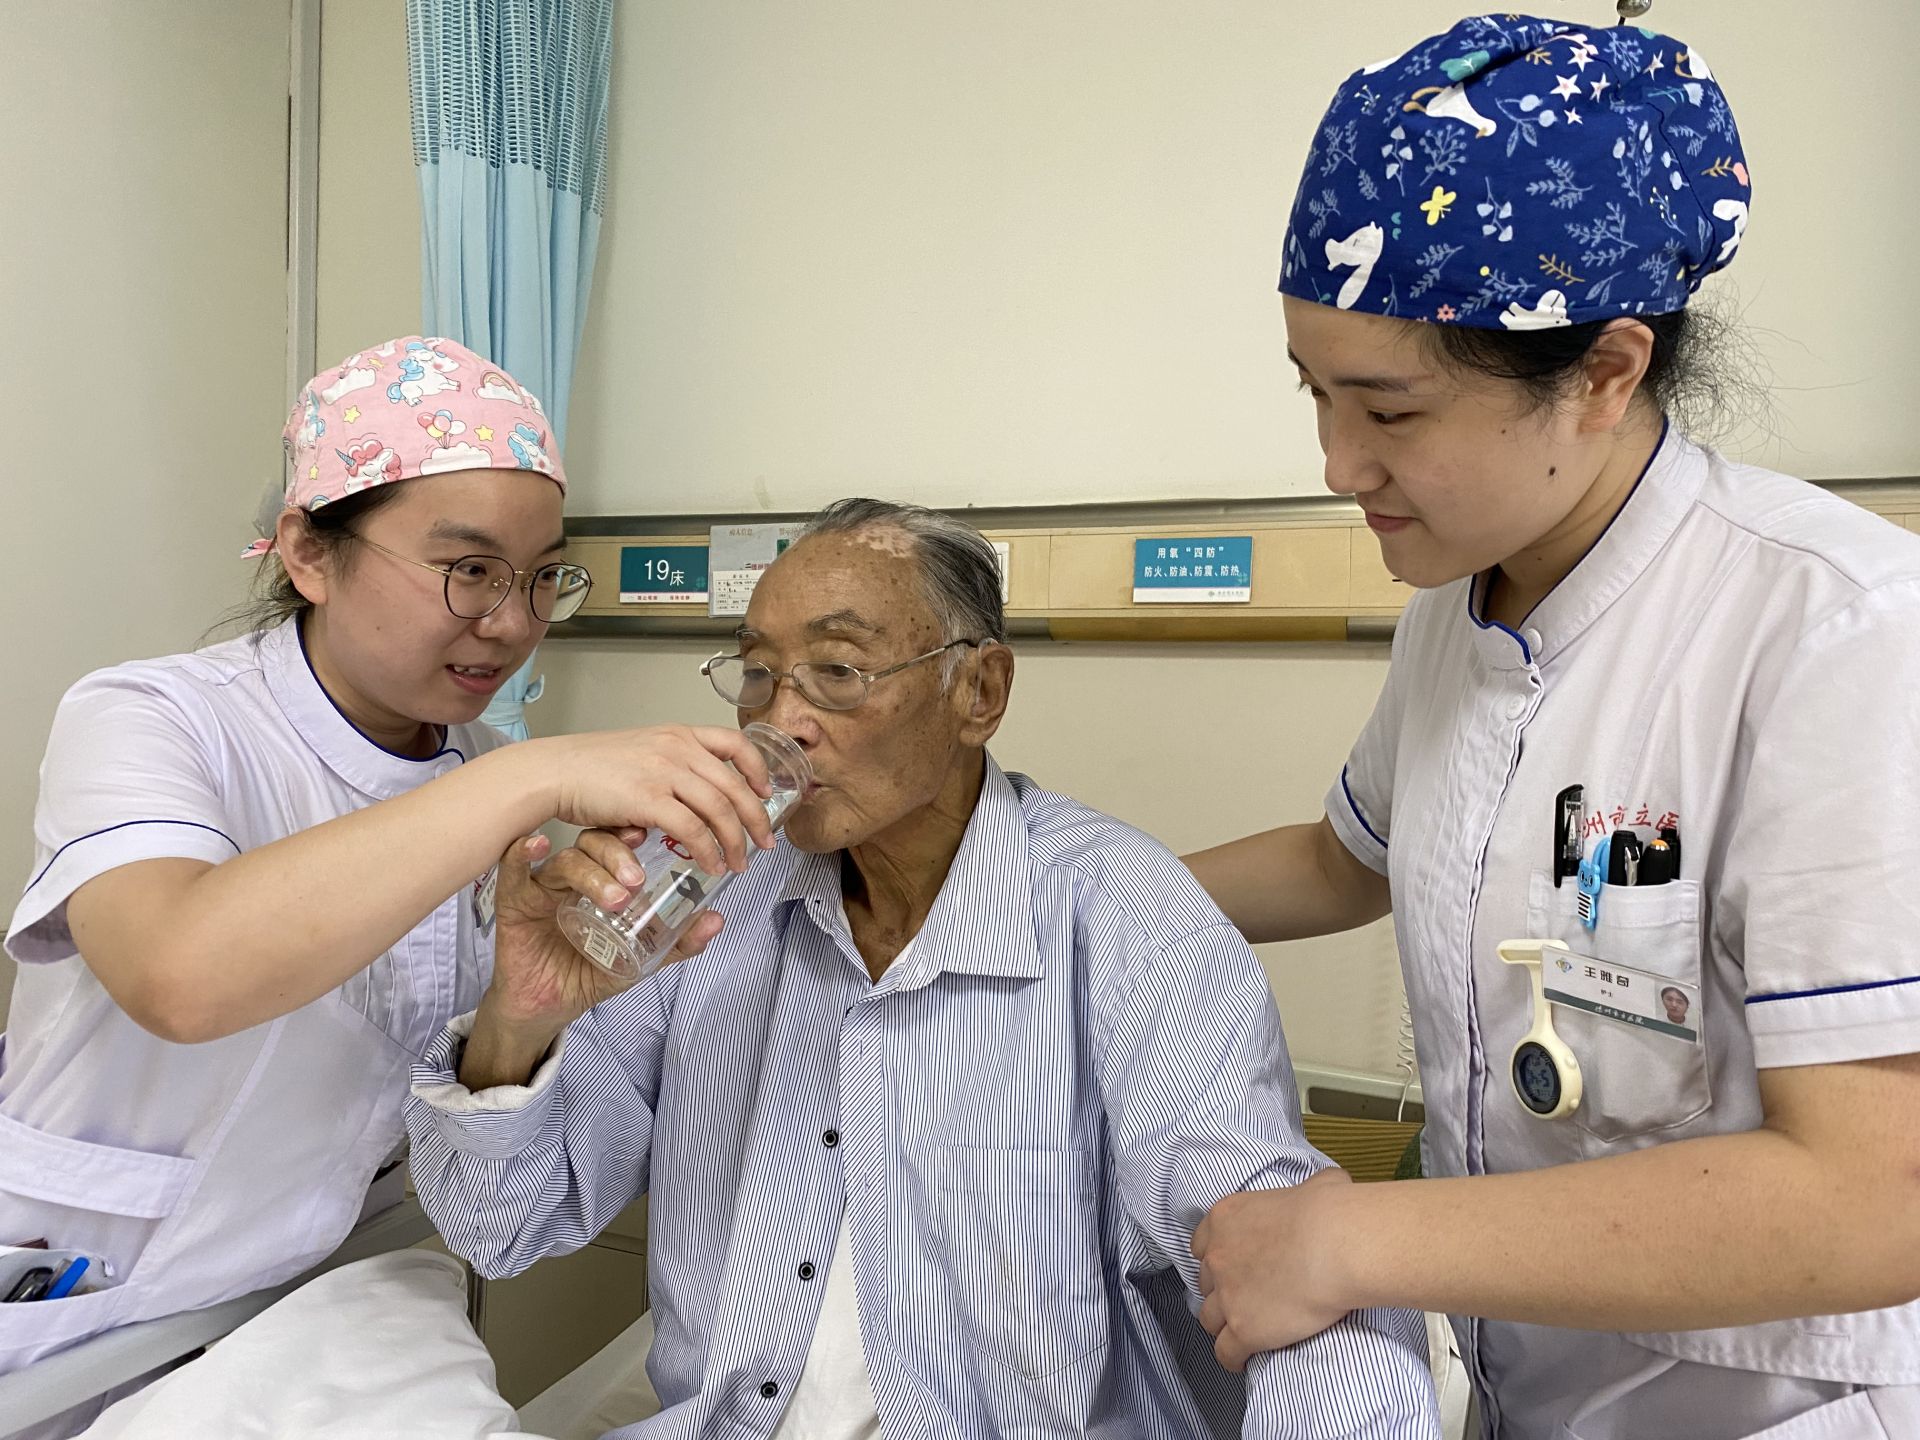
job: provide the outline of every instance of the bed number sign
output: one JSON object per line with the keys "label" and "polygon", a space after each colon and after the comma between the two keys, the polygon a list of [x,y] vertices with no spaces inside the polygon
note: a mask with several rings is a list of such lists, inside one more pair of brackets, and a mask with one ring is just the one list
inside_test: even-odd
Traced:
{"label": "bed number sign", "polygon": [[620,562],[620,603],[625,604],[671,604],[706,605],[709,598],[708,547],[699,545],[682,546],[622,546]]}

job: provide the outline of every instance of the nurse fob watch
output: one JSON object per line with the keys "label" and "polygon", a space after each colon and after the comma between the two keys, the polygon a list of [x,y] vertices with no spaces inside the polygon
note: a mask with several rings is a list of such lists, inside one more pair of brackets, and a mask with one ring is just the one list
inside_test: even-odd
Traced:
{"label": "nurse fob watch", "polygon": [[1582,1076],[1576,1055],[1557,1034],[1552,1023],[1552,1007],[1544,996],[1542,962],[1545,951],[1567,952],[1569,948],[1560,941],[1529,939],[1502,941],[1496,949],[1503,962],[1528,968],[1533,1004],[1531,1027],[1511,1051],[1510,1076],[1516,1096],[1529,1113],[1546,1120],[1565,1118],[1578,1108],[1582,1095]]}

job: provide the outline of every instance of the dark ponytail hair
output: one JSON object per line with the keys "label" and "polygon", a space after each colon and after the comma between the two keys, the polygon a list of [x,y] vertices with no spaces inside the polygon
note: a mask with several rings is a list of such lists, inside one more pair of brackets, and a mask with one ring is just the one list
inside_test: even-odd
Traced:
{"label": "dark ponytail hair", "polygon": [[[345,574],[351,564],[354,542],[359,538],[355,525],[397,498],[398,485],[384,484],[335,500],[317,509],[299,511],[297,520],[318,543],[337,574]],[[216,631],[232,629],[240,633],[265,632],[292,618],[303,616],[313,608],[294,584],[276,552],[261,558],[250,598],[213,627]]]}
{"label": "dark ponytail hair", "polygon": [[[1695,307],[1669,313],[1621,317],[1645,327],[1652,335],[1652,349],[1640,393],[1686,434],[1707,439],[1758,416],[1765,410],[1765,371],[1751,342],[1736,324],[1712,310]],[[1551,408],[1567,396],[1598,339],[1617,320],[1600,320],[1567,326],[1517,331],[1436,324],[1422,328],[1429,357],[1450,372],[1512,383],[1521,390],[1526,414]]]}

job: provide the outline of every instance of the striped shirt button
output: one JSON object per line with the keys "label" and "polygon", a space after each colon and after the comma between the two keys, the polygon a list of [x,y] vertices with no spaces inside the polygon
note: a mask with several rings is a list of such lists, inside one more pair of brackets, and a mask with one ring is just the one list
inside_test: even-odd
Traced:
{"label": "striped shirt button", "polygon": [[798,1268],[797,1275],[803,1281],[809,1281],[813,1279],[816,1273],[815,1266],[810,1262],[803,1262]]}
{"label": "striped shirt button", "polygon": [[771,1399],[777,1396],[779,1388],[775,1382],[767,1381],[760,1388],[760,1393],[765,1398]]}
{"label": "striped shirt button", "polygon": [[823,1133],[823,1144],[828,1148],[836,1148],[840,1141],[840,1134],[838,1130],[830,1128]]}

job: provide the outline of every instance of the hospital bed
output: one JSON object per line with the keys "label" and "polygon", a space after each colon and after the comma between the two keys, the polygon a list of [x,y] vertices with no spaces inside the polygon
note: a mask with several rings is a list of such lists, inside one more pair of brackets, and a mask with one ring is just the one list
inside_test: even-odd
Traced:
{"label": "hospital bed", "polygon": [[[209,1425],[208,1394],[244,1390],[253,1377],[300,1367],[301,1383],[326,1394],[308,1413],[331,1407],[342,1419],[301,1425],[300,1436],[406,1434],[419,1440],[585,1440],[653,1413],[658,1403],[643,1372],[653,1326],[647,1314],[515,1414],[493,1387],[493,1364],[472,1325],[484,1306],[482,1285],[459,1261],[411,1247],[433,1234],[431,1223],[398,1185],[398,1172],[388,1178],[398,1202],[374,1208],[328,1262],[284,1284],[201,1310],[121,1328],[0,1379],[0,1439],[230,1336],[190,1368],[202,1373],[193,1384],[184,1369],[145,1390],[147,1414],[126,1416],[127,1402],[114,1407],[97,1428],[101,1440],[145,1440],[227,1433]],[[1419,1087],[1348,1072],[1300,1067],[1298,1077],[1310,1138],[1361,1179],[1387,1178],[1404,1168],[1406,1148],[1417,1130]],[[1466,1433],[1466,1381],[1450,1329],[1436,1318],[1428,1334],[1448,1440]],[[430,1403],[422,1374],[438,1377]],[[177,1426],[166,1418],[170,1405],[181,1407]]]}
{"label": "hospital bed", "polygon": [[[584,1363],[516,1412],[497,1392],[491,1355],[465,1318],[463,1269],[437,1251],[414,1249],[383,1254],[327,1272],[242,1325],[200,1357],[108,1408],[81,1440],[369,1440],[376,1436],[412,1440],[596,1440],[608,1430],[643,1419],[660,1408],[643,1368],[652,1340],[652,1316],[645,1315]],[[1218,1440],[1238,1435],[1238,1405],[1201,1402]],[[1202,1351],[1210,1379],[1187,1367],[1190,1380],[1219,1399],[1237,1387]],[[1180,1327],[1201,1337],[1172,1285]],[[1445,1434],[1457,1440],[1465,1416],[1459,1406]]]}

